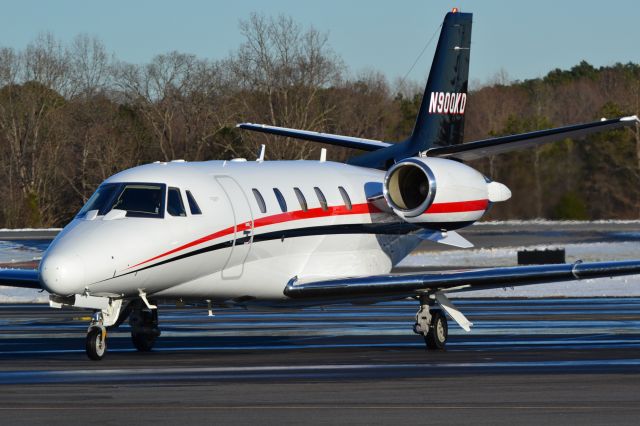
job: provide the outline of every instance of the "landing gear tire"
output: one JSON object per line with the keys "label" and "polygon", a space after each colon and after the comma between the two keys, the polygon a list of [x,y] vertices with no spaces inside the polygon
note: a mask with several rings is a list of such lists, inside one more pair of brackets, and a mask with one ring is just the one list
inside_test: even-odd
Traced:
{"label": "landing gear tire", "polygon": [[129,316],[129,322],[131,329],[131,335],[133,346],[140,352],[150,352],[161,333],[158,327],[158,309],[149,309],[140,301],[134,301],[131,306],[131,312]]}
{"label": "landing gear tire", "polygon": [[97,327],[92,327],[88,332],[86,338],[86,352],[88,356],[91,360],[99,361],[103,358],[105,354],[107,349],[106,340],[106,335],[101,328]]}
{"label": "landing gear tire", "polygon": [[448,336],[448,325],[446,317],[442,311],[434,309],[435,310],[431,310],[431,319],[427,333],[424,337],[428,350],[444,350]]}
{"label": "landing gear tire", "polygon": [[152,334],[142,333],[134,333],[132,332],[131,336],[133,344],[136,349],[141,352],[148,352],[152,350],[154,344],[156,339],[156,335]]}

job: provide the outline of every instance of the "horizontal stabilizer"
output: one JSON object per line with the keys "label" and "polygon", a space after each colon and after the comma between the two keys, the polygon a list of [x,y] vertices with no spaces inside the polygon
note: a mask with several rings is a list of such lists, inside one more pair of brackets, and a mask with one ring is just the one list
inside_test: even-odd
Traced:
{"label": "horizontal stabilizer", "polygon": [[596,132],[616,129],[627,126],[634,126],[640,122],[637,116],[624,117],[544,130],[506,136],[460,144],[434,148],[427,150],[427,156],[431,157],[450,158],[461,160],[473,160],[489,156],[532,147],[569,138],[580,138]]}
{"label": "horizontal stabilizer", "polygon": [[292,279],[283,292],[286,296],[297,299],[336,300],[343,302],[366,299],[378,299],[382,297],[397,298],[414,297],[418,294],[426,292],[431,293],[489,289],[585,279],[640,274],[640,260],[603,262],[545,265],[502,267],[462,271],[450,271],[435,273],[404,274],[371,276],[335,279],[320,281],[297,283],[297,279]]}
{"label": "horizontal stabilizer", "polygon": [[310,131],[293,129],[266,125],[247,123],[242,123],[235,126],[242,129],[265,133],[281,136],[305,140],[367,151],[373,151],[387,147],[392,144],[376,140],[353,137]]}

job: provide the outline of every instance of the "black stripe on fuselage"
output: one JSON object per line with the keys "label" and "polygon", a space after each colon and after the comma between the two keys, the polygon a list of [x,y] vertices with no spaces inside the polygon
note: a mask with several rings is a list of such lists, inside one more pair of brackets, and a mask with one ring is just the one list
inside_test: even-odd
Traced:
{"label": "black stripe on fuselage", "polygon": [[[407,233],[426,228],[424,226],[403,222],[401,223],[384,223],[350,224],[330,225],[288,229],[275,231],[253,235],[253,243],[282,239],[310,236],[327,235],[362,234],[397,235],[409,234]],[[116,278],[143,271],[152,268],[176,261],[201,254],[235,246],[243,245],[250,241],[251,236],[247,236],[205,247],[167,259],[161,261],[114,277],[112,278]],[[473,222],[449,222],[445,223],[430,223],[428,229],[438,230],[445,229],[458,229],[472,224]]]}

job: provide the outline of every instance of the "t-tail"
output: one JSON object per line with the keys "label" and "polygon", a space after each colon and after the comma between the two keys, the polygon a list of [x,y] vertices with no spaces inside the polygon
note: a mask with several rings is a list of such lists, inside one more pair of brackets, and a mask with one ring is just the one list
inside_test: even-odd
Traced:
{"label": "t-tail", "polygon": [[411,136],[402,143],[354,158],[350,163],[365,166],[386,168],[398,160],[414,156],[429,149],[463,143],[464,117],[467,101],[472,19],[472,13],[461,13],[454,10],[445,16],[435,54],[416,122]]}
{"label": "t-tail", "polygon": [[422,101],[413,131],[407,139],[398,143],[306,130],[300,130],[269,125],[241,123],[237,127],[247,130],[367,151],[348,160],[348,164],[387,170],[395,164],[410,157],[422,156],[444,158],[459,161],[469,161],[517,150],[534,147],[568,138],[582,138],[590,133],[637,125],[640,121],[636,116],[607,119],[579,124],[463,143],[464,118],[468,103],[467,95],[472,21],[472,14],[459,12],[456,8],[445,16]]}

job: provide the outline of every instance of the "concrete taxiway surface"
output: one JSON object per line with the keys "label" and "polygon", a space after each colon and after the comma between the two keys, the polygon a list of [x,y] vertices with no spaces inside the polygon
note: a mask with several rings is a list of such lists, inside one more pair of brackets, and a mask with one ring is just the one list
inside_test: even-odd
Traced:
{"label": "concrete taxiway surface", "polygon": [[387,303],[371,307],[342,306],[298,311],[265,311],[223,310],[208,318],[203,308],[179,309],[161,306],[160,319],[163,332],[153,353],[141,354],[132,350],[126,325],[109,335],[109,352],[102,362],[87,361],[83,350],[87,316],[78,311],[53,311],[44,306],[6,305],[0,308],[0,423],[61,424],[92,422],[151,424],[201,423],[246,424],[398,424],[402,422],[444,424],[536,424],[543,422],[570,424],[636,424],[640,414],[640,299],[461,300],[457,303],[476,325],[469,335],[451,323],[450,340],[447,352],[426,352],[419,337],[410,333],[416,304],[408,302]]}

